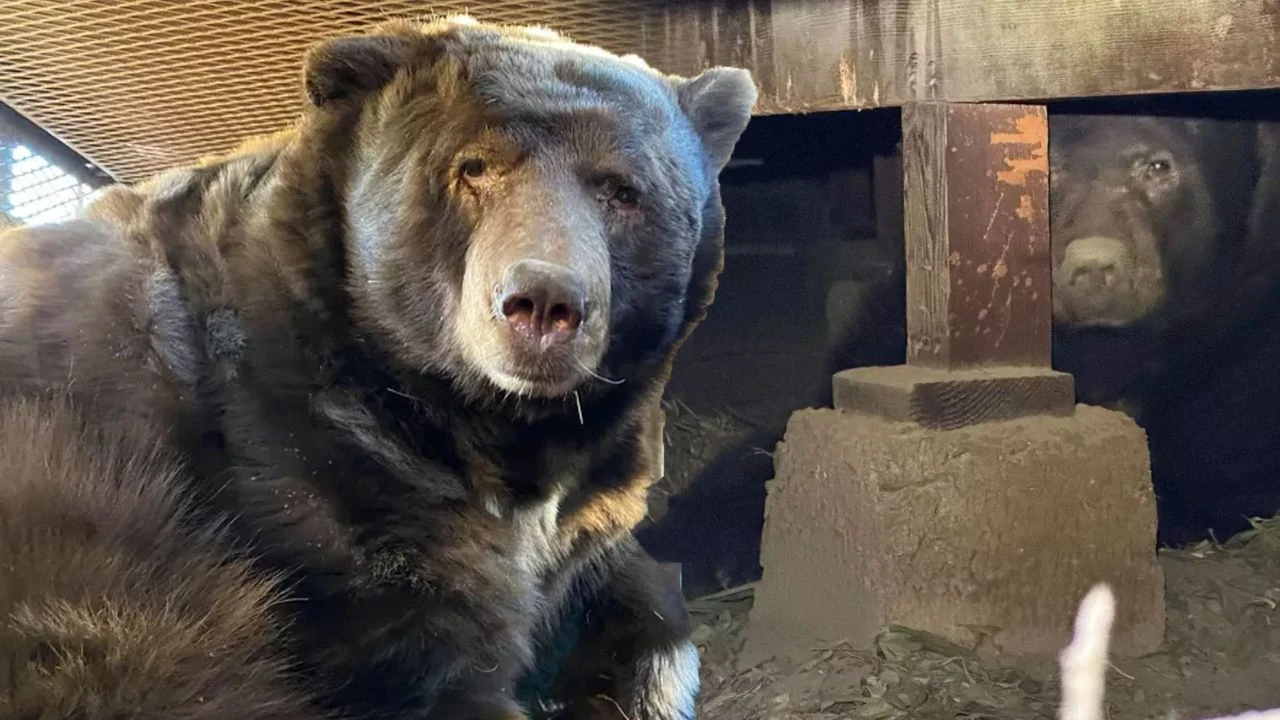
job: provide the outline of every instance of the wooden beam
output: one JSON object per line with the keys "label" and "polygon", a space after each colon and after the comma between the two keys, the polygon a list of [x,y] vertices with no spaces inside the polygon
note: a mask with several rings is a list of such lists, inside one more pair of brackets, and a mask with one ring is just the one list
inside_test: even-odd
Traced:
{"label": "wooden beam", "polygon": [[1050,259],[1048,221],[1048,155],[1047,114],[1042,106],[1016,105],[923,103],[906,106],[903,111],[903,145],[907,286],[908,364],[948,370],[995,365],[1048,368],[1051,358]]}
{"label": "wooden beam", "polygon": [[965,371],[941,371],[926,367],[902,365],[884,367],[852,368],[833,375],[833,405],[838,409],[872,414],[892,422],[910,422],[929,429],[953,430],[977,424],[1031,416],[1071,416],[1075,402],[1073,376],[1043,368],[1011,367],[991,367]]}
{"label": "wooden beam", "polygon": [[753,70],[762,92],[756,111],[769,114],[895,106],[914,101],[990,102],[1215,90],[1280,88],[1280,7],[1275,0],[1109,0],[1103,3],[1056,0],[687,0],[653,0],[636,5],[644,46],[634,50],[665,71],[691,74],[714,64],[738,65]]}

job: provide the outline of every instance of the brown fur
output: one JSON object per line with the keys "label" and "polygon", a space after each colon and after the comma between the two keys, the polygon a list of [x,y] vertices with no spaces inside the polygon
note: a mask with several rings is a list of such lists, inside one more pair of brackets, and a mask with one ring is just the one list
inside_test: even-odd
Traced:
{"label": "brown fur", "polygon": [[11,718],[271,718],[281,720],[323,717],[291,683],[288,657],[278,645],[280,620],[276,611],[284,596],[276,583],[254,572],[215,527],[193,519],[178,495],[180,467],[147,432],[130,423],[86,425],[71,404],[50,398],[13,401],[0,409],[0,543],[4,548],[0,571],[0,717]]}
{"label": "brown fur", "polygon": [[[687,81],[542,33],[453,22],[417,27],[395,21],[366,36],[328,40],[309,53],[303,78],[312,106],[294,128],[130,188],[112,188],[78,221],[0,235],[0,391],[18,399],[55,391],[96,427],[131,423],[182,465],[169,481],[201,523],[223,523],[253,551],[254,575],[239,575],[242,586],[286,576],[288,647],[306,682],[336,712],[419,718],[518,718],[514,683],[546,656],[577,608],[591,615],[569,673],[557,682],[566,717],[598,717],[602,695],[633,720],[690,718],[697,677],[686,611],[630,537],[661,456],[655,409],[680,343],[705,314],[722,261],[723,220],[716,179],[748,117],[755,92],[744,72],[717,69]],[[532,360],[518,354],[490,299],[509,269],[525,259],[553,262],[580,281],[588,312],[572,341]],[[156,568],[199,584],[216,582],[205,568],[180,563]],[[146,640],[161,657],[184,651],[159,632]],[[0,452],[43,428],[17,424]],[[463,177],[459,163],[479,156],[487,171]],[[265,595],[256,622],[275,627]],[[199,535],[190,548],[223,557]],[[92,481],[97,466],[81,465],[77,482]],[[71,592],[83,569],[68,565],[68,586]],[[61,528],[57,516],[27,529]],[[50,689],[42,700],[54,706],[64,698]]]}

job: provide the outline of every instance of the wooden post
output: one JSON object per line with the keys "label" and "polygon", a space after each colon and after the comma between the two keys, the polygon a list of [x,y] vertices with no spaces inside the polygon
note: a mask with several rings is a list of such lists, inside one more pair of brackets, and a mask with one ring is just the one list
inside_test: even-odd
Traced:
{"label": "wooden post", "polygon": [[854,369],[833,377],[835,407],[875,412],[893,419],[915,421],[928,427],[954,429],[974,423],[1034,414],[1069,415],[1075,403],[1072,376],[1050,370],[1051,324],[1048,206],[1048,128],[1045,108],[1031,105],[929,103],[910,104],[903,108],[903,168],[907,286],[907,365],[898,368]]}
{"label": "wooden post", "polygon": [[907,286],[908,364],[951,370],[992,364],[1049,367],[1051,346],[1050,263],[1048,215],[1048,131],[1046,111],[1041,106],[926,103],[903,108],[903,141]]}

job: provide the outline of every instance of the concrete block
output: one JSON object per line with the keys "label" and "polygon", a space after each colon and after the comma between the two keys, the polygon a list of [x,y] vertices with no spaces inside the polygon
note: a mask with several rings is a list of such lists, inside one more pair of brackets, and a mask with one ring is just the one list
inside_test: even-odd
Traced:
{"label": "concrete block", "polygon": [[1165,628],[1164,576],[1156,560],[1156,512],[1145,433],[1125,414],[1090,406],[1078,406],[1066,417],[1031,417],[944,430],[829,409],[802,410],[793,415],[776,456],[776,477],[769,485],[761,558],[764,571],[751,613],[743,661],[807,654],[816,644],[848,641],[865,648],[886,625],[900,624],[937,633],[965,646],[1017,655],[1053,654],[1069,642],[1076,605],[1095,582],[1110,582],[1118,601],[1113,647],[1116,655],[1141,655],[1159,647]]}

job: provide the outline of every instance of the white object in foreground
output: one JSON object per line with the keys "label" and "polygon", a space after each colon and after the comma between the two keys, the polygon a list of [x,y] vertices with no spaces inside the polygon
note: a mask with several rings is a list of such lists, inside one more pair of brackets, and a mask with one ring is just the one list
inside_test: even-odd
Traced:
{"label": "white object in foreground", "polygon": [[[1062,676],[1062,702],[1059,713],[1060,720],[1105,720],[1104,703],[1109,641],[1115,613],[1115,600],[1111,590],[1107,584],[1098,584],[1093,587],[1080,604],[1076,619],[1072,642],[1059,654]],[[1228,717],[1214,718],[1210,720],[1280,720],[1280,708],[1268,710],[1256,711]]]}

